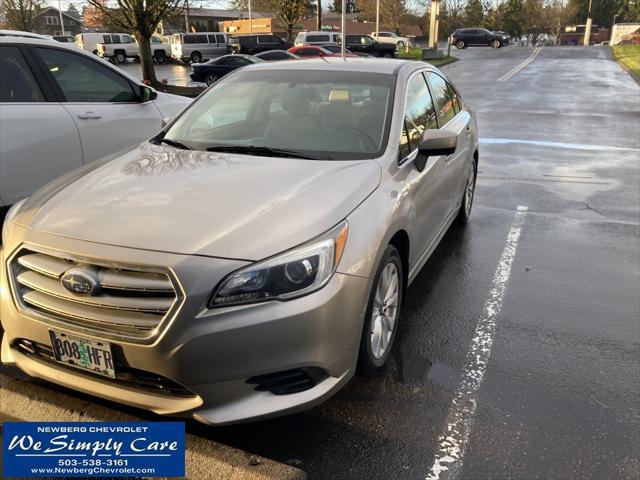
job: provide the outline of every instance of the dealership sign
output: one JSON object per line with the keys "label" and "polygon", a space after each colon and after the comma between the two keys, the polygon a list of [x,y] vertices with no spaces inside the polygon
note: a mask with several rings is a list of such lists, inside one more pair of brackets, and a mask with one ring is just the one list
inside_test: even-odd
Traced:
{"label": "dealership sign", "polygon": [[125,423],[97,422],[4,422],[3,427],[3,477],[10,477],[177,477],[185,477],[185,428],[183,422],[129,422]]}

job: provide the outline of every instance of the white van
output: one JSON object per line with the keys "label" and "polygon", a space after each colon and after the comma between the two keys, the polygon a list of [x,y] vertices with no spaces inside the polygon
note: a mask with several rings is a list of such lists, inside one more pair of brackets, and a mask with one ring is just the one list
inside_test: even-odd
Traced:
{"label": "white van", "polygon": [[174,59],[186,62],[199,63],[203,60],[218,57],[227,54],[227,34],[219,32],[200,32],[196,33],[178,33],[171,36],[171,55]]}
{"label": "white van", "polygon": [[[98,53],[98,43],[110,43],[111,33],[80,33],[75,36],[75,42],[76,46],[97,55]],[[115,34],[118,35],[127,35],[125,34]]]}
{"label": "white van", "polygon": [[298,33],[296,37],[294,42],[295,46],[312,45],[318,45],[330,43],[339,43],[340,32],[326,31],[304,31]]}

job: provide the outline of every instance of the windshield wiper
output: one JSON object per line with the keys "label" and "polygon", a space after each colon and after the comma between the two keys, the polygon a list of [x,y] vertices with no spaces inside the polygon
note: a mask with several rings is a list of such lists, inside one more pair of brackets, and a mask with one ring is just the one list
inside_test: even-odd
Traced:
{"label": "windshield wiper", "polygon": [[207,147],[207,151],[216,152],[223,152],[243,154],[260,156],[273,157],[297,158],[304,159],[310,159],[314,160],[320,158],[302,154],[297,151],[259,146],[223,145]]}
{"label": "windshield wiper", "polygon": [[160,143],[166,143],[166,144],[179,149],[187,150],[191,150],[193,149],[184,144],[178,141],[172,140],[166,138],[162,138],[161,140],[160,138]]}

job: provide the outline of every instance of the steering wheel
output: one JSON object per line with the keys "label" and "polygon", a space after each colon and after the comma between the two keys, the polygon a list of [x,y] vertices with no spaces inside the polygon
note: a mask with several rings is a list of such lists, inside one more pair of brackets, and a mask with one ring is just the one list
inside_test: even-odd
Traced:
{"label": "steering wheel", "polygon": [[357,127],[353,126],[343,126],[332,129],[328,134],[332,134],[336,132],[340,132],[342,133],[348,131],[354,132],[358,135],[361,145],[368,151],[374,152],[378,150],[378,144],[372,136],[367,132]]}

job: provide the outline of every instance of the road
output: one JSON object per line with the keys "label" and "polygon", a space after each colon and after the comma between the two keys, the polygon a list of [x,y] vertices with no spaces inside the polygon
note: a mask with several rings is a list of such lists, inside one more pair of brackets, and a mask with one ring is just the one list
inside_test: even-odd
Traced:
{"label": "road", "polygon": [[[188,429],[193,433],[304,469],[311,479],[484,479],[493,478],[544,479],[639,478],[640,382],[639,268],[640,256],[640,88],[601,48],[557,48],[467,49],[456,53],[462,60],[444,68],[478,116],[481,139],[479,178],[473,217],[467,229],[452,228],[409,290],[392,365],[386,375],[372,380],[357,378],[322,406],[305,413],[269,421],[216,429],[189,422]],[[185,68],[167,65],[167,72]]]}

